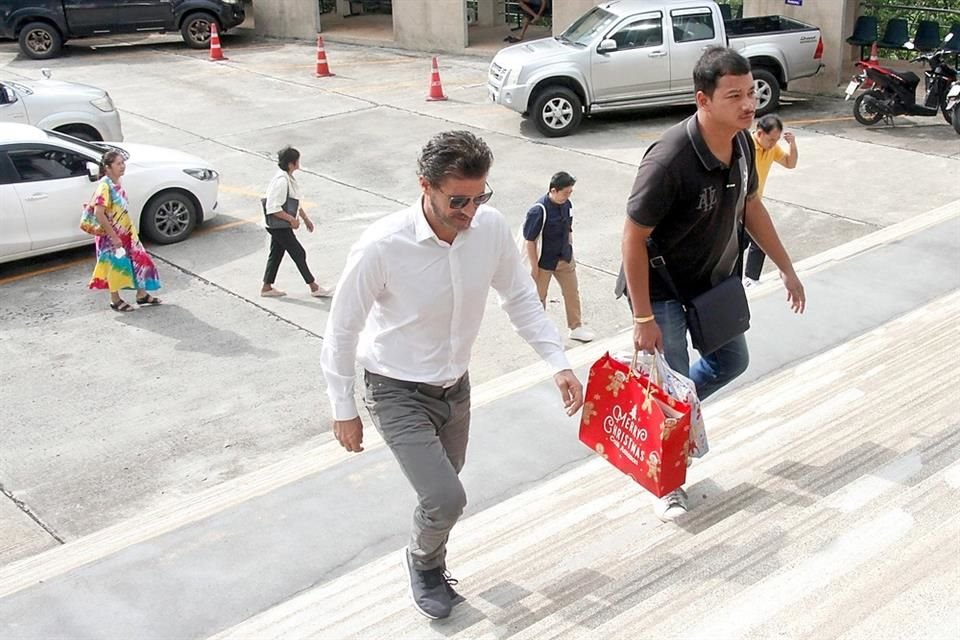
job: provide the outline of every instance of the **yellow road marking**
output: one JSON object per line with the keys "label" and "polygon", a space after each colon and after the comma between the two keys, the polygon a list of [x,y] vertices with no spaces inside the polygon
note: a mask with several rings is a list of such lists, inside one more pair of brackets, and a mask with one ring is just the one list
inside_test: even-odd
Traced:
{"label": "yellow road marking", "polygon": [[227,229],[250,224],[255,224],[263,220],[259,217],[254,218],[241,219],[213,227],[202,227],[194,232],[194,235],[202,235],[208,233],[215,232]]}
{"label": "yellow road marking", "polygon": [[828,122],[834,122],[855,120],[852,116],[846,116],[842,117],[835,117],[814,119],[800,120],[784,121],[784,125],[801,125],[814,124]]}
{"label": "yellow road marking", "polygon": [[92,262],[92,257],[84,257],[86,258],[77,259],[61,264],[47,267],[15,275],[0,279],[0,286],[48,273],[51,273],[67,269],[80,264]]}
{"label": "yellow road marking", "polygon": [[[225,192],[243,196],[249,198],[260,200],[263,196],[262,193],[243,187],[238,187],[222,184],[219,186],[219,190]],[[306,199],[301,201],[302,206],[309,207],[317,206],[317,203]]]}

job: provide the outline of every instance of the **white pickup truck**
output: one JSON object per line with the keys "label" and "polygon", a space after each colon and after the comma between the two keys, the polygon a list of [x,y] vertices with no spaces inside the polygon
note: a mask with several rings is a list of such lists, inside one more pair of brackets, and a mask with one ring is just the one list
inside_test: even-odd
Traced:
{"label": "white pickup truck", "polygon": [[110,96],[106,91],[89,85],[53,80],[48,70],[43,70],[43,80],[29,81],[0,79],[0,122],[30,124],[43,129],[54,130],[85,140],[121,142],[123,138],[119,114]]}
{"label": "white pickup truck", "polygon": [[758,116],[777,110],[781,91],[793,80],[814,75],[822,69],[823,44],[819,28],[781,16],[762,16],[724,22],[719,6],[712,0],[613,0],[597,5],[574,22],[562,35],[514,45],[498,52],[488,70],[488,87],[491,100],[534,119],[538,129],[547,137],[567,136],[577,128],[585,115],[609,111],[694,102],[692,70],[706,48],[722,44],[735,49],[751,61],[758,99]]}

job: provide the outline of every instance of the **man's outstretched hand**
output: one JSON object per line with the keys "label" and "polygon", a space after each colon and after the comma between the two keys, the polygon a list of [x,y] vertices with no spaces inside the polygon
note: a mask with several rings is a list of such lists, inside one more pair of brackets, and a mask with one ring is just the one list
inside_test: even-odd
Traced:
{"label": "man's outstretched hand", "polygon": [[580,382],[571,370],[567,369],[559,372],[554,377],[555,383],[560,391],[566,412],[568,416],[573,416],[583,406],[583,389]]}

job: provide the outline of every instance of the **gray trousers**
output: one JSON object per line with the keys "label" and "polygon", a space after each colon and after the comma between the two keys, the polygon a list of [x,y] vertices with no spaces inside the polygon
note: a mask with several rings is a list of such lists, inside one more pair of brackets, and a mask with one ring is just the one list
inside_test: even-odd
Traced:
{"label": "gray trousers", "polygon": [[445,568],[446,544],[451,530],[461,515],[466,504],[465,490],[457,475],[464,465],[470,422],[470,386],[468,373],[450,388],[398,380],[365,371],[365,404],[377,429],[395,457],[418,497],[418,505],[414,512],[409,548],[415,570]]}

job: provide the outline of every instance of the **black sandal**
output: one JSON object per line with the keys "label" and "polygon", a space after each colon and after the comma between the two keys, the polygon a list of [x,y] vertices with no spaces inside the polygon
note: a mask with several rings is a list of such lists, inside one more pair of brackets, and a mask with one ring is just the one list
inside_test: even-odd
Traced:
{"label": "black sandal", "polygon": [[113,310],[119,312],[132,312],[136,310],[126,302],[122,300],[115,303],[111,302],[109,306]]}
{"label": "black sandal", "polygon": [[149,294],[145,295],[147,296],[141,297],[137,297],[136,301],[138,305],[154,305],[161,304],[161,300]]}

